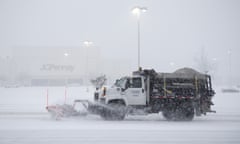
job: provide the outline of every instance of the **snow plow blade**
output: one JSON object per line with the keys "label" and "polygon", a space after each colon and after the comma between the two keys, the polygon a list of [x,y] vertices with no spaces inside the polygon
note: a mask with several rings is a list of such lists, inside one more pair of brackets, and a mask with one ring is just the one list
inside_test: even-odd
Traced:
{"label": "snow plow blade", "polygon": [[51,106],[47,106],[46,109],[50,114],[52,117],[53,118],[57,120],[59,120],[62,116],[63,118],[63,110],[61,106],[59,105],[53,105]]}
{"label": "snow plow blade", "polygon": [[[60,105],[54,105],[48,106],[46,107],[47,111],[51,114],[52,118],[58,120],[64,117],[79,116],[85,116],[89,114],[102,115],[102,114],[111,113],[117,113],[117,111],[110,107],[106,105],[99,103],[95,103],[91,102],[88,100],[75,100],[73,104],[73,105],[66,104]],[[81,107],[79,110],[79,106]]]}
{"label": "snow plow blade", "polygon": [[86,109],[89,115],[90,114],[100,115],[100,116],[105,113],[116,113],[118,112],[114,109],[113,108],[101,103],[94,103],[87,100],[76,100],[74,101],[75,105],[77,103],[81,103]]}
{"label": "snow plow blade", "polygon": [[58,120],[64,117],[79,116],[86,116],[88,114],[87,110],[85,110],[85,107],[83,103],[82,104],[84,108],[84,111],[82,108],[81,110],[77,109],[76,108],[76,104],[75,101],[73,105],[65,104],[61,105],[57,104],[55,105],[47,106],[46,109],[54,119]]}

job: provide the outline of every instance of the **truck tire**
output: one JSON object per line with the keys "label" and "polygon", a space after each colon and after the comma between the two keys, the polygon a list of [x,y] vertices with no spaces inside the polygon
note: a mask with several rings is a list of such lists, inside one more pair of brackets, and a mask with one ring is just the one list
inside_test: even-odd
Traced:
{"label": "truck tire", "polygon": [[190,103],[184,103],[180,105],[179,106],[174,108],[175,109],[167,109],[162,112],[163,117],[167,120],[170,121],[189,121],[193,120],[194,116],[194,108],[192,104]]}
{"label": "truck tire", "polygon": [[123,120],[125,117],[126,112],[125,111],[125,105],[121,103],[117,103],[113,102],[108,104],[109,109],[103,110],[105,111],[100,114],[100,115],[103,119],[108,120]]}
{"label": "truck tire", "polygon": [[175,116],[175,113],[169,110],[164,110],[162,113],[163,117],[167,120],[170,121],[174,120]]}
{"label": "truck tire", "polygon": [[193,120],[194,116],[194,106],[190,103],[183,103],[183,104],[179,106],[176,110],[175,115],[176,115],[175,119],[181,121],[189,121]]}

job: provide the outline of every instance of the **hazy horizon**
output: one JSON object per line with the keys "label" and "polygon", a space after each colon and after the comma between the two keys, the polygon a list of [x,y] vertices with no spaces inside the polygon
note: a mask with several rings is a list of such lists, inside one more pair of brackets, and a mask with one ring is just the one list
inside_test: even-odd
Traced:
{"label": "hazy horizon", "polygon": [[[127,73],[137,69],[137,18],[131,13],[131,9],[136,6],[143,6],[148,8],[147,12],[141,15],[140,22],[141,44],[141,66],[144,68],[155,68],[157,71],[170,72],[182,67],[191,67],[200,70],[199,61],[206,61],[209,68],[210,74],[214,75],[220,83],[227,82],[229,77],[236,80],[239,85],[240,75],[239,57],[240,51],[240,1],[236,0],[161,0],[157,1],[151,0],[124,0],[120,1],[106,0],[97,1],[97,0],[30,0],[0,0],[0,58],[13,57],[13,53],[22,49],[27,52],[26,48],[33,49],[38,49],[45,48],[58,51],[57,48],[75,48],[84,49],[83,43],[86,39],[93,42],[92,47],[98,47],[102,63],[113,63],[115,64],[105,66],[110,70],[119,66],[119,73]],[[25,52],[29,55],[32,53]]]}

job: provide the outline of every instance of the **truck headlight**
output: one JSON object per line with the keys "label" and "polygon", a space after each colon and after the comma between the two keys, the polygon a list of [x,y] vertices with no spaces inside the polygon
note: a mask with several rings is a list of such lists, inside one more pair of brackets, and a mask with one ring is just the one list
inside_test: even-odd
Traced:
{"label": "truck headlight", "polygon": [[103,87],[103,91],[102,96],[105,96],[106,94],[106,87]]}

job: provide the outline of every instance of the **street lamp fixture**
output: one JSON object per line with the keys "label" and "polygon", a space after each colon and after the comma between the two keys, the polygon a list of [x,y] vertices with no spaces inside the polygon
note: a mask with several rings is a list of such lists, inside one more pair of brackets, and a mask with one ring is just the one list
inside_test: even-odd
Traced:
{"label": "street lamp fixture", "polygon": [[138,67],[140,70],[140,17],[141,13],[145,13],[147,10],[147,8],[145,7],[134,7],[132,10],[132,12],[137,18],[138,34]]}
{"label": "street lamp fixture", "polygon": [[147,10],[147,8],[145,7],[135,7],[132,9],[132,13],[135,15],[140,16],[141,12],[145,13]]}
{"label": "street lamp fixture", "polygon": [[90,41],[85,41],[83,42],[86,47],[90,47],[88,46],[92,45],[92,42]]}
{"label": "street lamp fixture", "polygon": [[67,57],[69,56],[69,53],[64,53],[64,56]]}

